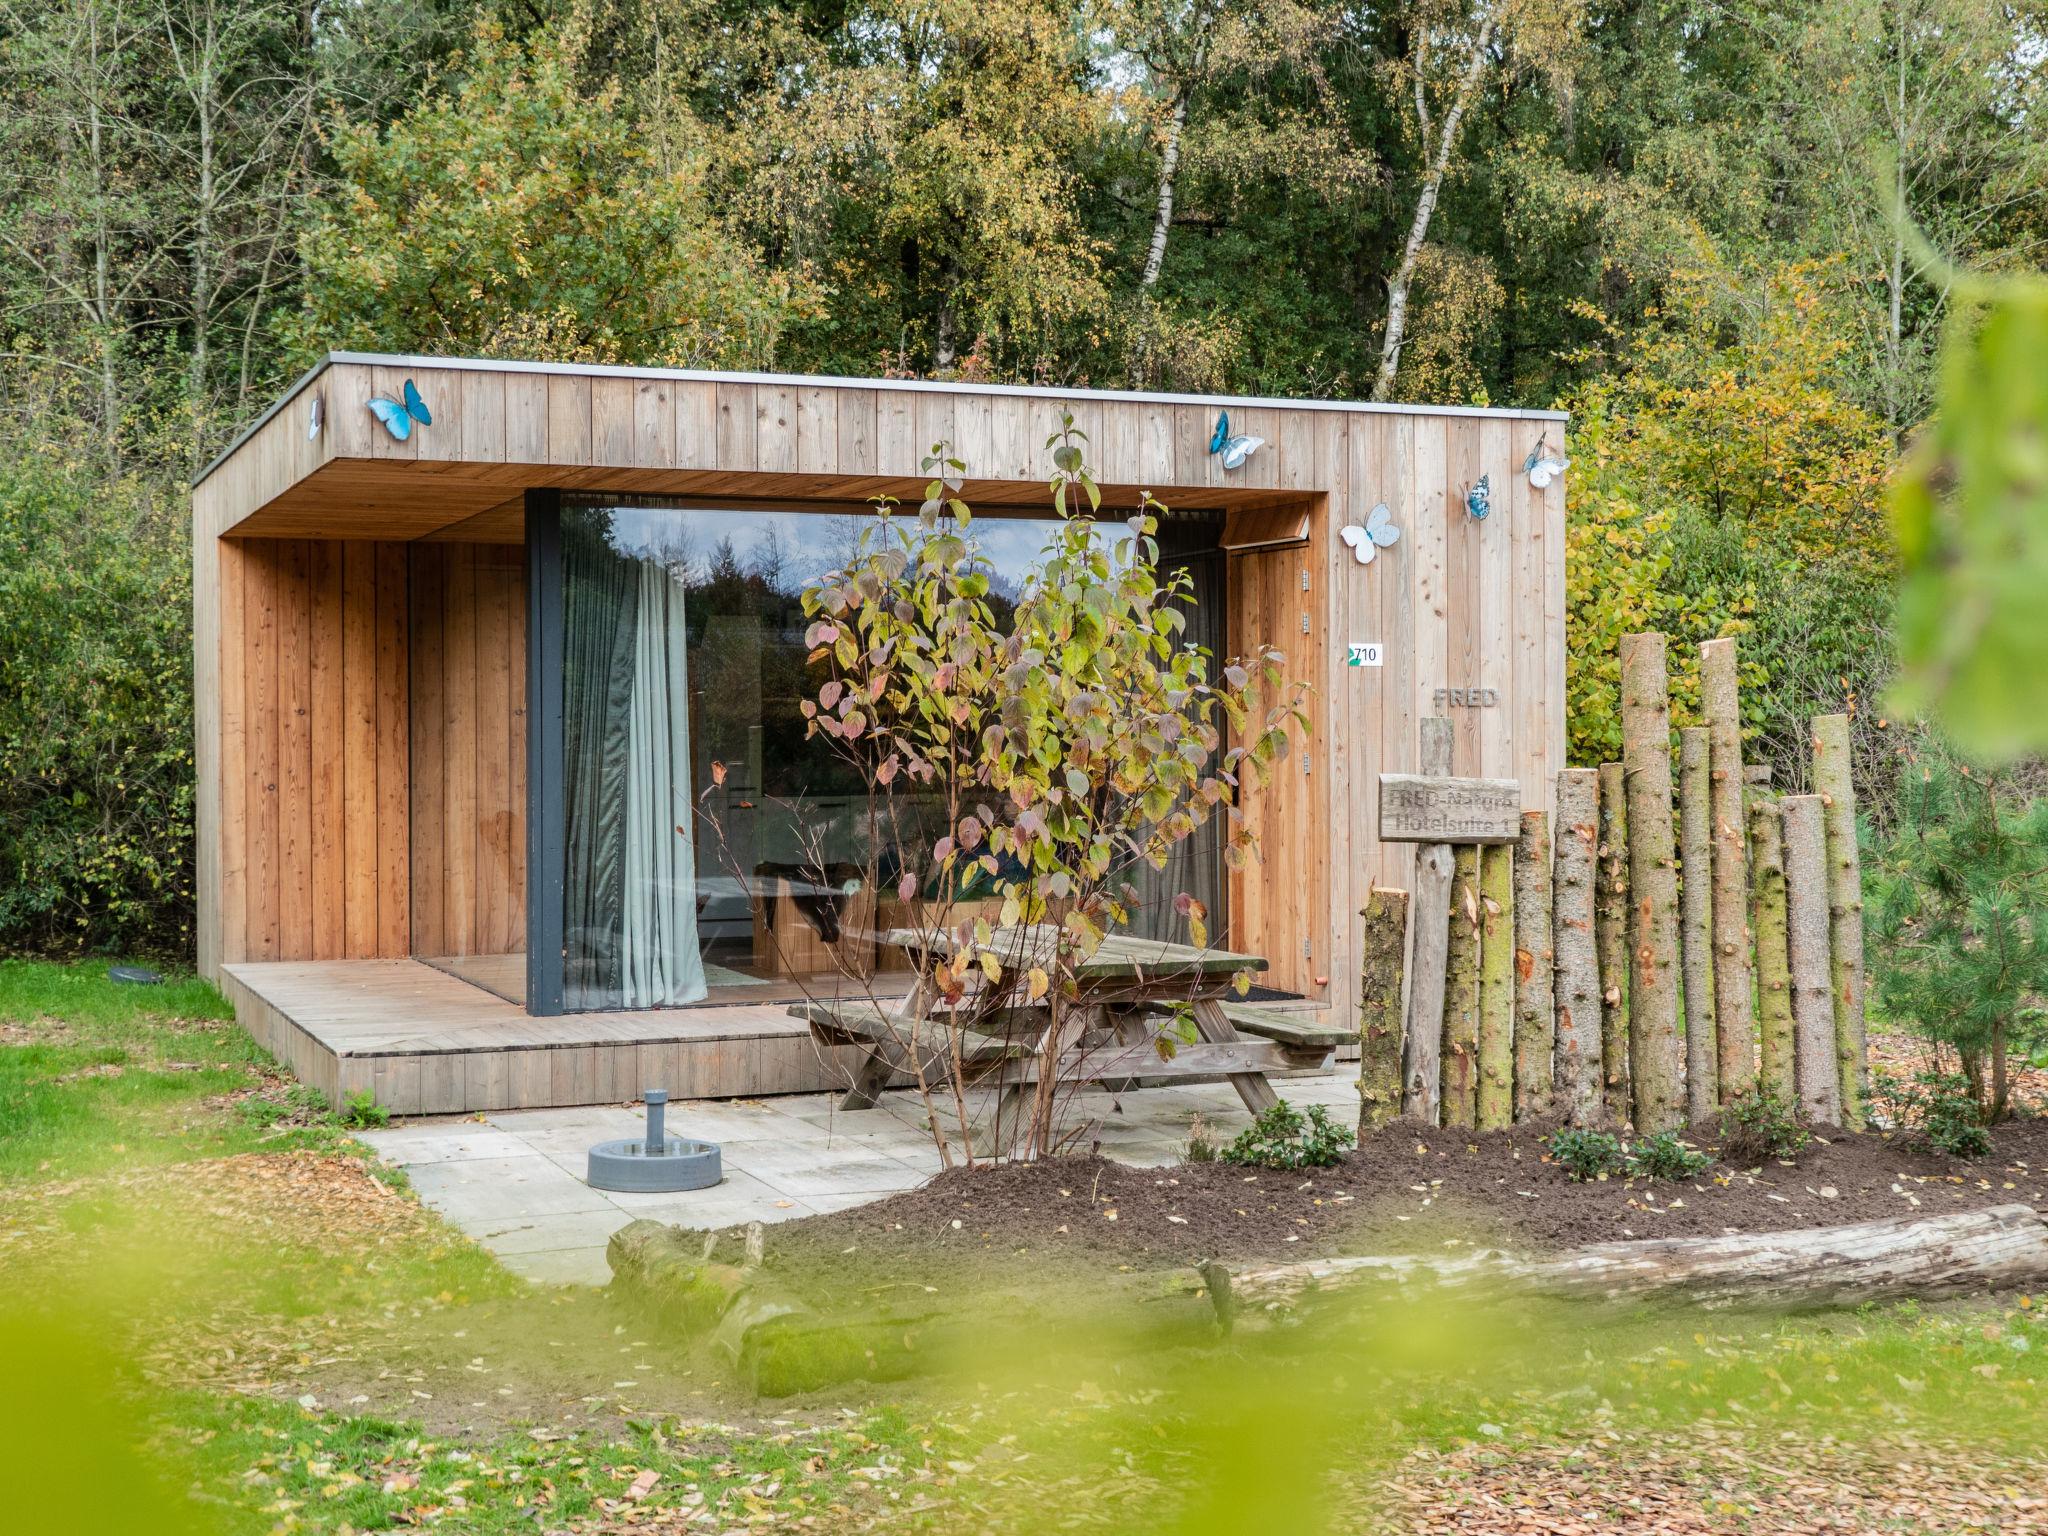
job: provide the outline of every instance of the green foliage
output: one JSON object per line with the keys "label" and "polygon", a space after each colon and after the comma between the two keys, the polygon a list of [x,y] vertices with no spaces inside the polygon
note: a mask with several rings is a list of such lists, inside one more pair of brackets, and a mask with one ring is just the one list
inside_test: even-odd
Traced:
{"label": "green foliage", "polygon": [[1948,756],[1936,743],[1912,754],[1902,774],[1899,821],[1890,836],[1874,841],[1864,864],[1866,889],[1872,894],[1868,949],[1874,1002],[1885,1015],[1955,1053],[1985,1121],[1995,1124],[2007,1111],[2006,1055],[2045,1043],[2041,1016],[2027,1005],[2048,992],[2048,801]]}
{"label": "green foliage", "polygon": [[1653,1179],[1680,1180],[1692,1178],[1711,1164],[1712,1158],[1690,1148],[1673,1131],[1664,1131],[1639,1141],[1628,1152],[1628,1170],[1631,1175]]}
{"label": "green foliage", "polygon": [[579,41],[572,28],[544,29],[523,45],[480,22],[453,87],[437,86],[389,126],[343,118],[331,139],[341,186],[299,243],[307,274],[302,312],[287,329],[300,352],[343,348],[701,366],[762,367],[796,305],[790,276],[771,272],[707,205],[702,155],[687,146],[653,146],[622,110],[615,83],[588,90],[576,72]]}
{"label": "green foliage", "polygon": [[[1697,643],[1727,635],[1740,635],[1745,726],[1788,786],[1803,782],[1807,719],[1815,712],[1853,708],[1888,676],[1889,555],[1879,509],[1892,455],[1884,425],[1843,393],[1845,281],[1833,263],[1795,263],[1755,273],[1709,259],[1675,276],[1668,308],[1655,325],[1631,338],[1619,372],[1575,394],[1567,551],[1567,692],[1571,760],[1591,764],[1620,757],[1618,640],[1626,632],[1656,628],[1671,636],[1674,714],[1679,725],[1698,719]],[[1875,726],[1859,717],[1859,736],[1869,738]],[[1878,756],[1865,740],[1859,766]]]}
{"label": "green foliage", "polygon": [[1959,1074],[1921,1071],[1905,1082],[1882,1072],[1875,1074],[1865,1097],[1875,1113],[1912,1143],[1941,1154],[1970,1159],[1988,1156],[1993,1147],[1970,1078]]}
{"label": "green foliage", "polygon": [[1982,312],[1962,311],[1952,321],[1944,351],[1941,412],[1923,433],[1893,490],[1892,507],[1905,574],[1897,622],[1904,669],[1894,701],[1911,715],[1930,713],[1964,750],[1993,761],[2048,748],[2048,546],[2048,292],[2048,281],[1966,284],[1963,297],[1983,301]]}
{"label": "green foliage", "polygon": [[58,456],[23,454],[0,461],[0,872],[0,948],[61,953],[122,950],[174,955],[189,950],[193,919],[193,805],[190,574],[183,510],[176,500],[132,479],[110,480]]}
{"label": "green foliage", "polygon": [[1184,1156],[1188,1163],[1209,1163],[1218,1160],[1220,1151],[1208,1125],[1197,1114],[1190,1125]]}
{"label": "green foliage", "polygon": [[1265,1109],[1221,1153],[1221,1160],[1234,1165],[1289,1170],[1336,1165],[1355,1139],[1352,1132],[1331,1122],[1323,1105],[1309,1105],[1304,1113],[1282,1099]]}
{"label": "green foliage", "polygon": [[1629,1145],[1610,1132],[1566,1126],[1552,1133],[1543,1143],[1550,1159],[1563,1167],[1572,1180],[1585,1182],[1623,1175],[1656,1179],[1681,1180],[1693,1177],[1711,1163],[1712,1159],[1691,1149],[1673,1132],[1662,1132]]}
{"label": "green foliage", "polygon": [[1561,1165],[1572,1179],[1582,1181],[1603,1179],[1626,1170],[1627,1158],[1620,1139],[1608,1132],[1566,1126],[1554,1132],[1543,1144],[1550,1158]]}
{"label": "green foliage", "polygon": [[350,1129],[372,1129],[387,1126],[391,1118],[390,1111],[378,1103],[369,1091],[358,1089],[345,1095],[342,1103],[335,1113],[336,1120],[343,1126]]}
{"label": "green foliage", "polygon": [[1810,1134],[1797,1122],[1792,1107],[1767,1088],[1756,1088],[1724,1104],[1720,1117],[1721,1155],[1727,1162],[1749,1166],[1771,1159],[1793,1159],[1811,1140]]}

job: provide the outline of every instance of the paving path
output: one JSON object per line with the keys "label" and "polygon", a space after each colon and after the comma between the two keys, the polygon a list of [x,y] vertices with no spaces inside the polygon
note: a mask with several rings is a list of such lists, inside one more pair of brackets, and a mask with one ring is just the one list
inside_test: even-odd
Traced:
{"label": "paving path", "polygon": [[[527,1278],[542,1282],[600,1284],[609,1279],[604,1247],[613,1230],[640,1216],[695,1227],[721,1227],[755,1220],[770,1222],[843,1209],[918,1186],[941,1168],[916,1094],[897,1090],[872,1111],[841,1113],[834,1094],[676,1103],[668,1107],[668,1133],[720,1143],[725,1179],[715,1188],[680,1194],[616,1194],[591,1189],[583,1180],[587,1150],[595,1142],[641,1135],[645,1123],[638,1107],[611,1106],[509,1111],[479,1116],[422,1118],[361,1134],[384,1160],[405,1170],[424,1202]],[[1250,1121],[1231,1086],[1219,1083],[1149,1089],[1117,1097],[1092,1091],[1077,1099],[1071,1119],[1099,1118],[1102,1154],[1142,1166],[1178,1161],[1195,1117],[1226,1140]],[[1331,1074],[1274,1081],[1282,1097],[1299,1105],[1328,1104],[1342,1124],[1355,1121],[1357,1068],[1351,1063]]]}

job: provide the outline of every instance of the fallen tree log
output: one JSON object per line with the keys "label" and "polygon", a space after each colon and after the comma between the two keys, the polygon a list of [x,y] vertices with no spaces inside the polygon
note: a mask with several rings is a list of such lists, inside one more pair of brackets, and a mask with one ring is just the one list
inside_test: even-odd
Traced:
{"label": "fallen tree log", "polygon": [[1726,1236],[1610,1242],[1534,1258],[1489,1251],[1459,1258],[1394,1256],[1330,1258],[1229,1274],[1215,1263],[1201,1267],[1202,1288],[1224,1324],[1282,1320],[1321,1299],[1376,1285],[1417,1284],[1611,1300],[1675,1299],[1707,1307],[1807,1308],[2035,1285],[2048,1279],[2048,1222],[2027,1205],[2013,1204],[1933,1217],[1899,1219],[1828,1228]]}

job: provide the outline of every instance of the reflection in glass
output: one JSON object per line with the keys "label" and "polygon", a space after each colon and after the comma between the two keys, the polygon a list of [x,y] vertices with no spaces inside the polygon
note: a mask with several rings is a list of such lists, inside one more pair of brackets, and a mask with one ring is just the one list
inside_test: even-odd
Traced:
{"label": "reflection in glass", "polygon": [[[799,704],[815,690],[804,642],[803,587],[853,556],[870,517],[567,503],[562,514],[565,829],[564,1004],[569,1010],[653,1008],[699,1002],[770,1001],[890,964],[876,933],[905,922],[892,847],[937,835],[923,825],[940,808],[901,790],[873,806],[860,775],[822,740],[807,740]],[[1208,826],[1161,873],[1141,872],[1137,932],[1176,936],[1171,895],[1187,889],[1221,914],[1220,858]],[[1221,652],[1222,566],[1213,524],[1198,517],[1170,520],[1161,531],[1162,558],[1189,567],[1198,591],[1187,637]],[[978,518],[974,529],[992,570],[992,602],[1003,619],[1053,527],[1047,520]]]}

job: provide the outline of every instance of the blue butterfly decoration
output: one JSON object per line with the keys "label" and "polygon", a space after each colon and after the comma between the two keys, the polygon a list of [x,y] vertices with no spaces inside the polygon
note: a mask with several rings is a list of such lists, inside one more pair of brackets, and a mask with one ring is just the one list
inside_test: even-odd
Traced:
{"label": "blue butterfly decoration", "polygon": [[416,422],[422,426],[432,426],[432,417],[412,379],[408,378],[404,383],[401,403],[382,397],[371,397],[366,406],[396,441],[407,441]]}
{"label": "blue butterfly decoration", "polygon": [[1485,520],[1491,509],[1491,499],[1490,477],[1483,474],[1477,483],[1470,488],[1465,499],[1468,512],[1475,520]]}
{"label": "blue butterfly decoration", "polygon": [[1209,446],[1209,454],[1222,456],[1225,471],[1237,469],[1266,441],[1262,438],[1247,434],[1232,435],[1230,431],[1228,413],[1220,412]]}

